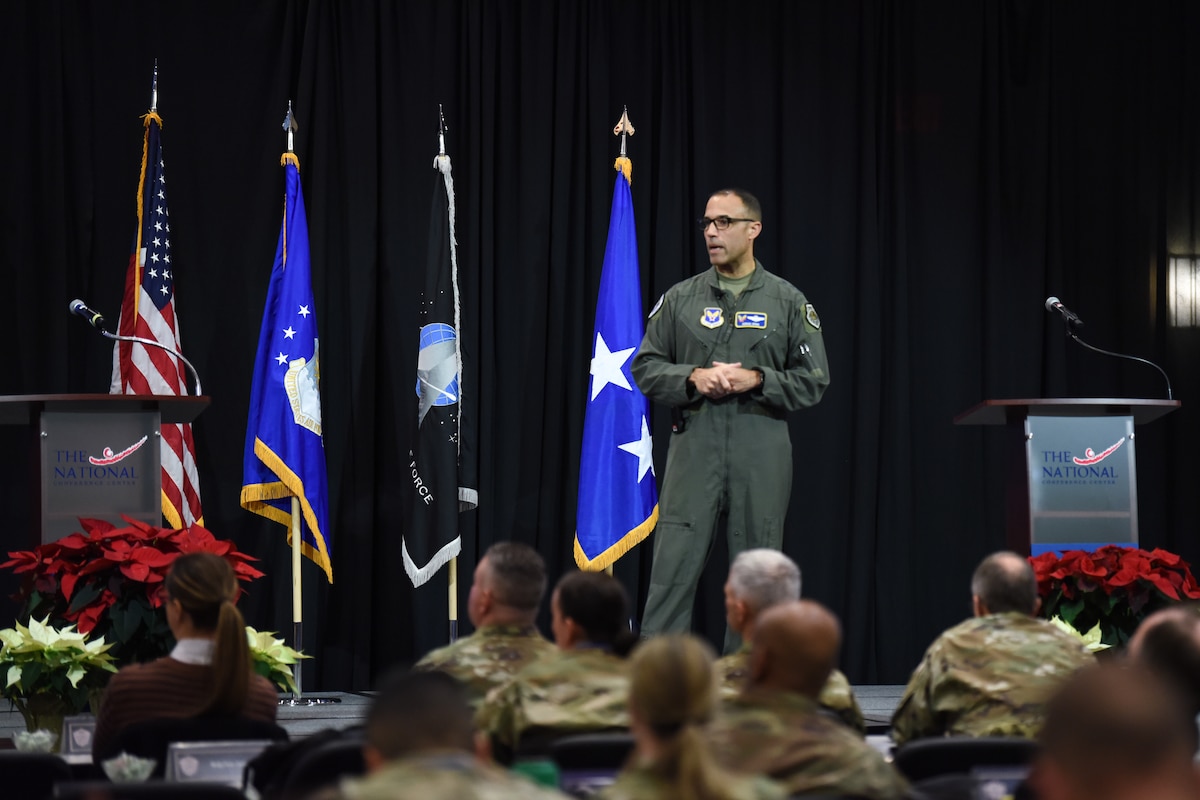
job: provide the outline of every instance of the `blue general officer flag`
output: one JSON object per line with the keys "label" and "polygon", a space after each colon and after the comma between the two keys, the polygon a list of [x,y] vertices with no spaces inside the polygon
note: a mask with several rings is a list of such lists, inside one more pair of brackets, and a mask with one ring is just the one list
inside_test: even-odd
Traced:
{"label": "blue general officer flag", "polygon": [[331,550],[328,533],[326,461],[323,448],[319,386],[319,342],[310,273],[310,255],[298,160],[290,153],[284,156],[286,187],[284,215],[262,323],[253,379],[244,461],[244,477],[240,503],[244,508],[289,526],[292,496],[298,498],[302,515],[302,553],[321,567],[332,584]]}
{"label": "blue general officer flag", "polygon": [[631,378],[630,365],[644,334],[636,235],[627,159],[619,158],[596,312],[589,397],[585,418],[579,483],[575,559],[581,569],[595,571],[605,569],[650,533],[658,519],[657,493],[648,420],[648,402]]}

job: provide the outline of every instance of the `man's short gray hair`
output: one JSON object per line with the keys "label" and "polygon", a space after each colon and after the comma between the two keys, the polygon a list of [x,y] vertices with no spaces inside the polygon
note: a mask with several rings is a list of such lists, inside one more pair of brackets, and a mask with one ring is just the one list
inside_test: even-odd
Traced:
{"label": "man's short gray hair", "polygon": [[783,553],[772,549],[760,548],[742,551],[732,562],[728,580],[732,592],[756,613],[781,603],[799,600],[801,591],[801,572],[796,563]]}

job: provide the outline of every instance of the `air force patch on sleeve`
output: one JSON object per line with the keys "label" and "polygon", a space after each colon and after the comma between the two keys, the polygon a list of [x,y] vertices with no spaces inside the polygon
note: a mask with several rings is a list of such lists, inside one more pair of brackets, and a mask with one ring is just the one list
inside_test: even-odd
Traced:
{"label": "air force patch on sleeve", "polygon": [[724,324],[723,311],[721,307],[707,307],[703,309],[700,324],[709,329],[714,329]]}
{"label": "air force patch on sleeve", "polygon": [[768,315],[764,312],[738,311],[735,317],[735,328],[749,328],[764,329],[767,327]]}
{"label": "air force patch on sleeve", "polygon": [[813,304],[807,303],[805,306],[805,321],[815,330],[821,330],[821,321]]}

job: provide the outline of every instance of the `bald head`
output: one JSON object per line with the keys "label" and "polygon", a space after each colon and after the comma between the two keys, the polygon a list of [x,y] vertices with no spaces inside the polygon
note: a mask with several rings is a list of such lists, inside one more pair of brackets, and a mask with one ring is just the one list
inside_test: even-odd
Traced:
{"label": "bald head", "polygon": [[971,588],[977,615],[1017,612],[1032,615],[1036,614],[1039,604],[1036,577],[1027,559],[1011,551],[1001,551],[990,555],[981,562],[972,577]]}
{"label": "bald head", "polygon": [[836,617],[822,605],[812,600],[800,600],[774,606],[762,612],[757,618],[754,630],[751,660],[751,686],[792,691],[816,699],[836,664],[841,641],[840,625]]}

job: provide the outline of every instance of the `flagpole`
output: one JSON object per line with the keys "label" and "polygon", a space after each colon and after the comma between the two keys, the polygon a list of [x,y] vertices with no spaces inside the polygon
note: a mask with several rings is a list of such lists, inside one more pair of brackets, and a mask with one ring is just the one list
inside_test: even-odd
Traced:
{"label": "flagpole", "polygon": [[[302,587],[301,514],[299,497],[292,495],[291,500],[291,519],[290,523],[292,582],[293,647],[299,652],[302,648],[303,639],[302,630]],[[293,701],[299,701],[302,696],[302,660],[297,660],[294,666],[294,674],[296,689],[293,693]]]}
{"label": "flagpole", "polygon": [[157,88],[158,72],[157,58],[155,58],[153,71],[151,100],[149,112],[153,114],[157,114],[157,102],[158,90]]}
{"label": "flagpole", "polygon": [[[453,644],[458,638],[458,611],[457,588],[458,580],[457,555],[449,560],[447,574],[448,608],[448,641]],[[446,127],[443,106],[439,102],[438,158],[446,157],[445,142]],[[461,362],[456,365],[461,371]]]}
{"label": "flagpole", "polygon": [[[298,651],[302,650],[303,643],[302,576],[302,546],[301,513],[299,497],[292,495],[291,500],[290,526],[292,585],[293,647]],[[298,127],[292,108],[292,103],[289,99],[287,112],[282,126],[286,136],[286,153],[294,155],[294,135]],[[294,669],[295,686],[292,701],[297,703],[302,698],[302,661],[297,660]]]}

